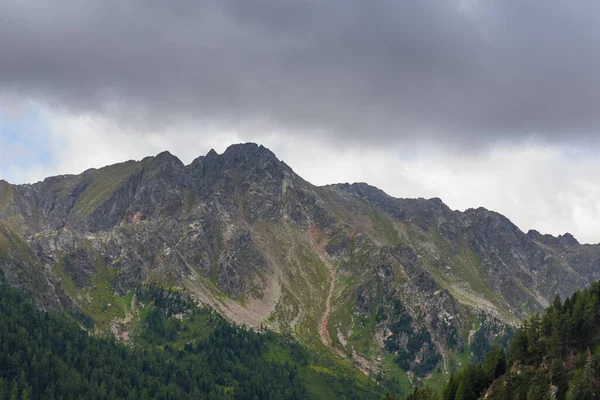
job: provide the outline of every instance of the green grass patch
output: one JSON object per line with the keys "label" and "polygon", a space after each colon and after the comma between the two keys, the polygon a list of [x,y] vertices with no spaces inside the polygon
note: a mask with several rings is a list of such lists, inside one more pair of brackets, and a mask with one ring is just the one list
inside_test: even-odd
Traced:
{"label": "green grass patch", "polygon": [[374,357],[376,345],[374,341],[374,337],[376,321],[376,311],[378,302],[372,302],[369,306],[369,311],[367,315],[358,315],[354,320],[354,330],[350,339],[357,352],[370,359]]}
{"label": "green grass patch", "polygon": [[[490,302],[507,321],[514,321],[514,317],[510,311],[506,302],[499,294],[490,289],[480,259],[468,246],[466,242],[461,242],[455,252],[450,244],[436,229],[428,233],[422,233],[417,241],[432,243],[440,253],[436,258],[438,259],[449,260],[444,265],[435,260],[425,256],[421,260],[440,286],[447,290],[460,301],[476,305],[482,298]],[[466,284],[474,293],[468,293],[463,290],[459,292],[457,287]],[[413,247],[419,248],[418,242],[413,243]],[[450,271],[445,267],[450,266]]]}
{"label": "green grass patch", "polygon": [[10,257],[9,250],[13,253],[13,258],[30,265],[36,265],[40,264],[36,260],[32,250],[26,242],[18,235],[6,226],[0,225],[0,254],[1,252],[7,261]]}
{"label": "green grass patch", "polygon": [[292,363],[294,361],[290,352],[289,349],[286,348],[277,343],[270,345],[267,352],[266,357],[267,360],[274,361],[282,364],[286,362]]}
{"label": "green grass patch", "polygon": [[382,360],[380,366],[384,383],[391,387],[396,392],[400,392],[404,394],[408,394],[413,389],[413,385],[410,380],[405,370],[404,370],[394,361],[395,355],[386,355]]}
{"label": "green grass patch", "polygon": [[[354,320],[352,306],[352,300],[348,299],[331,312],[330,318],[328,327],[332,344],[336,347],[343,349],[348,353],[351,353],[353,345],[350,337],[348,337],[348,328],[354,326]],[[345,347],[339,340],[338,335],[338,329],[340,329],[342,334],[348,342]]]}
{"label": "green grass patch", "polygon": [[396,245],[401,243],[400,237],[390,217],[362,198],[361,200],[365,214],[374,224],[374,232],[387,242],[388,245]]}
{"label": "green grass patch", "polygon": [[473,314],[469,314],[468,318],[471,325],[473,329],[477,331],[478,330],[481,328],[481,322],[479,318],[475,315]]}
{"label": "green grass patch", "polygon": [[434,369],[427,378],[426,381],[427,386],[437,392],[440,392],[448,381],[449,375],[447,375],[441,366]]}
{"label": "green grass patch", "polygon": [[451,356],[450,361],[451,359],[450,367],[452,371],[452,368],[458,370],[465,367],[470,364],[472,360],[471,351],[471,347],[466,345],[461,353],[455,353]]}
{"label": "green grass patch", "polygon": [[219,259],[221,254],[223,250],[223,238],[220,229],[216,228],[214,232],[216,236],[216,247],[211,259],[210,264],[211,268],[210,273],[210,278],[212,282],[216,283],[218,278],[219,264]]}
{"label": "green grass patch", "polygon": [[12,203],[12,202],[14,198],[14,188],[12,185],[8,184],[0,188],[0,210],[2,210]]}
{"label": "green grass patch", "polygon": [[90,185],[88,186],[78,198],[72,210],[80,216],[87,216],[104,203],[118,188],[138,167],[138,163],[131,161],[126,162],[109,166],[93,171]]}
{"label": "green grass patch", "polygon": [[61,286],[73,299],[77,299],[79,292],[76,285],[72,279],[68,274],[64,272],[64,257],[61,257],[57,263],[53,265],[51,269],[53,274],[59,279]]}
{"label": "green grass patch", "polygon": [[7,237],[4,228],[0,226],[0,260],[5,260],[5,261],[9,260],[9,256],[8,251],[10,246],[10,242]]}
{"label": "green grass patch", "polygon": [[112,280],[118,276],[117,271],[113,268],[102,264],[100,258],[97,259],[95,266],[96,272],[92,279],[91,287],[78,290],[77,286],[69,275],[64,272],[64,258],[61,258],[52,268],[53,274],[60,279],[61,286],[78,304],[84,313],[90,316],[101,332],[108,332],[110,323],[114,318],[124,318],[126,312],[132,312],[131,308],[131,304],[134,293],[133,291],[129,292],[126,296],[120,297],[115,291]]}
{"label": "green grass patch", "polygon": [[126,294],[127,295],[123,297],[123,300],[125,308],[126,313],[130,313],[133,311],[131,307],[132,303],[132,300],[135,294],[134,291],[130,291],[130,292]]}

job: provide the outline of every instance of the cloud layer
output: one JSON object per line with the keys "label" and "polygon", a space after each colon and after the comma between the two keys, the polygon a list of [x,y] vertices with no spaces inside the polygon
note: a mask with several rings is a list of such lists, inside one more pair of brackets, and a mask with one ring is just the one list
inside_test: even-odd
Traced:
{"label": "cloud layer", "polygon": [[300,0],[176,0],[170,1],[0,0],[0,177],[15,182],[31,182],[49,175],[70,173],[169,150],[187,162],[213,148],[220,151],[233,142],[256,141],[266,145],[304,177],[317,184],[364,180],[400,197],[439,197],[456,209],[483,206],[505,214],[524,230],[532,228],[558,235],[568,230],[584,242],[600,242],[600,183],[597,178],[600,162],[595,158],[600,130],[600,50],[600,2],[589,0]]}
{"label": "cloud layer", "polygon": [[417,138],[465,149],[534,135],[546,141],[591,140],[599,132],[600,71],[600,2],[589,0],[570,1],[556,0],[380,0],[369,2],[354,0],[245,0],[105,1],[59,0],[51,2],[27,0],[8,0],[0,3],[0,92],[42,100],[74,112],[97,112],[138,127],[192,120],[221,129],[256,130],[285,128],[287,132],[326,135],[330,140],[388,146],[392,143],[414,143]]}

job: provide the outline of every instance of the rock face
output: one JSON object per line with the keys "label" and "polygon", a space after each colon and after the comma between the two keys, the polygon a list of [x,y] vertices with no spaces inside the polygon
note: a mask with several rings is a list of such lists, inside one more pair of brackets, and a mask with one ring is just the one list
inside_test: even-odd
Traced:
{"label": "rock face", "polygon": [[[82,310],[101,322],[106,316],[96,314],[100,302],[103,310],[141,285],[151,282],[181,287],[235,321],[252,326],[268,325],[310,342],[318,340],[323,311],[328,308],[326,323],[334,350],[364,361],[371,370],[380,369],[389,358],[416,375],[427,375],[437,364],[449,369],[456,353],[471,353],[527,315],[541,310],[558,294],[564,297],[600,278],[600,245],[580,245],[569,233],[557,238],[532,231],[526,234],[501,215],[481,208],[452,212],[440,199],[396,199],[364,183],[316,187],[303,180],[266,148],[253,144],[233,145],[220,155],[213,151],[186,166],[170,153],[86,171],[82,174],[53,177],[32,185],[13,185],[0,180],[0,268],[11,283],[33,292],[40,306],[52,310]],[[336,275],[335,285],[329,286],[332,271]]]}

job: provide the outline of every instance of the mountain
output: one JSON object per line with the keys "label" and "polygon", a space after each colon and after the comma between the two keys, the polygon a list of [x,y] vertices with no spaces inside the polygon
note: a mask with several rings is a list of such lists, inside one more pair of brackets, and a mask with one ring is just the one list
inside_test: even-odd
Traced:
{"label": "mountain", "polygon": [[14,185],[0,180],[0,267],[9,283],[30,293],[42,309],[90,315],[98,332],[110,332],[127,343],[136,320],[127,312],[132,294],[139,286],[151,283],[188,292],[195,299],[241,325],[290,333],[304,344],[352,361],[361,371],[374,376],[400,376],[404,386],[421,379],[442,382],[454,367],[482,357],[494,342],[506,341],[523,318],[544,309],[557,293],[564,298],[600,278],[600,245],[581,245],[570,234],[554,237],[533,231],[525,233],[500,214],[481,208],[462,212],[450,210],[440,199],[396,199],[365,183],[314,186],[300,177],[266,148],[251,143],[234,145],[219,155],[214,150],[186,165],[167,152],[138,161],[130,161],[73,175],[55,176],[34,184]]}

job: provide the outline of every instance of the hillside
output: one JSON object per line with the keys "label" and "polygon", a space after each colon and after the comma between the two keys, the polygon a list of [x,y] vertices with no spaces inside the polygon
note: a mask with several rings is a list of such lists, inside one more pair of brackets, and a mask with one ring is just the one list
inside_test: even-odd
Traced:
{"label": "hillside", "polygon": [[52,177],[31,185],[13,185],[0,180],[0,267],[10,284],[28,291],[43,309],[90,315],[96,332],[109,332],[127,343],[140,318],[127,312],[134,291],[151,283],[179,289],[237,324],[289,333],[316,352],[327,352],[377,378],[398,377],[403,387],[425,378],[440,385],[453,368],[481,358],[494,342],[507,340],[522,319],[545,308],[557,293],[564,298],[600,278],[600,245],[580,245],[569,233],[557,238],[532,231],[524,234],[504,216],[482,208],[454,212],[438,199],[396,199],[367,184],[343,184],[318,187],[306,182],[268,149],[251,143],[230,146],[222,155],[212,151],[186,165],[169,153],[91,170],[81,174]]}
{"label": "hillside", "polygon": [[577,291],[563,303],[558,295],[552,304],[541,317],[537,314],[525,320],[515,337],[510,344],[507,358],[501,348],[496,348],[485,355],[483,364],[473,365],[453,375],[441,393],[437,394],[427,388],[417,390],[407,399],[436,400],[475,400],[482,398],[492,400],[515,399],[525,399],[548,400],[552,399],[585,400],[600,398],[600,282],[596,282],[588,289]]}
{"label": "hillside", "polygon": [[[141,323],[135,333],[136,347],[129,347],[110,337],[101,338],[88,335],[73,318],[59,313],[49,314],[37,309],[23,292],[7,285],[0,273],[0,383],[0,399],[249,399],[376,399],[381,398],[380,390],[357,371],[353,371],[330,360],[312,353],[289,337],[268,332],[257,333],[231,324],[209,309],[197,307],[184,293],[164,290],[154,286],[139,288],[134,295],[138,299],[137,311],[140,315]],[[90,321],[78,318],[83,325]]]}

